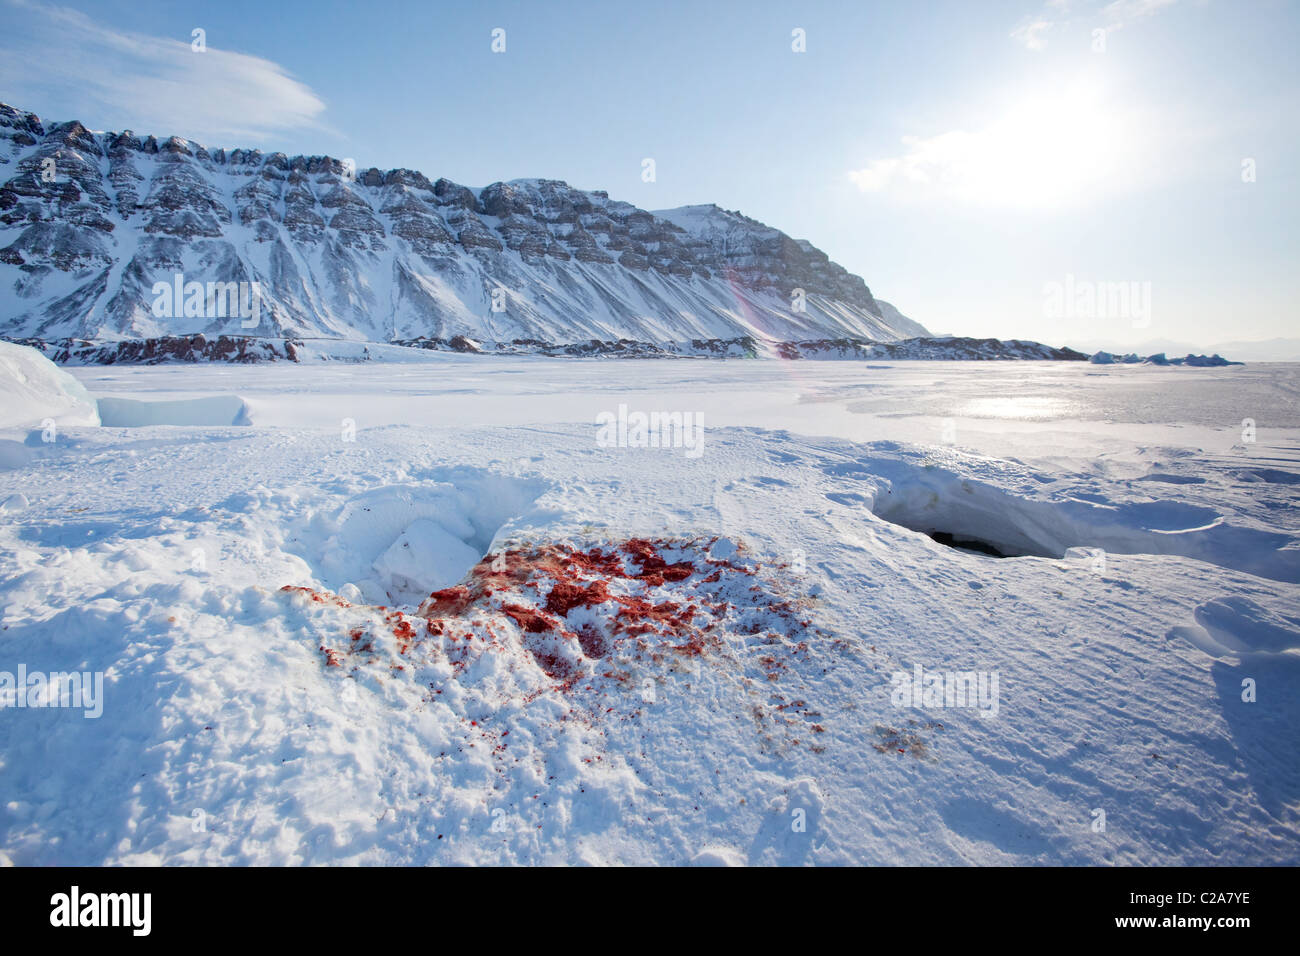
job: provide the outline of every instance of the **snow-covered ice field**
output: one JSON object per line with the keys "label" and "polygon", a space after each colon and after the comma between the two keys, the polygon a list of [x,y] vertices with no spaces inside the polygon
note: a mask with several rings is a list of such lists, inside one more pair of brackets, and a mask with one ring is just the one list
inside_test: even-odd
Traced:
{"label": "snow-covered ice field", "polygon": [[[0,709],[0,859],[19,864],[215,863],[1300,864],[1300,365],[1191,369],[1013,362],[590,361],[429,355],[407,362],[72,368],[95,399],[104,425],[19,423],[0,429],[0,672],[103,672],[102,716],[67,707]],[[625,410],[703,415],[702,443],[692,448],[608,447],[594,422]],[[972,674],[974,695],[933,695],[925,675]],[[947,547],[928,531],[1004,555]]]}

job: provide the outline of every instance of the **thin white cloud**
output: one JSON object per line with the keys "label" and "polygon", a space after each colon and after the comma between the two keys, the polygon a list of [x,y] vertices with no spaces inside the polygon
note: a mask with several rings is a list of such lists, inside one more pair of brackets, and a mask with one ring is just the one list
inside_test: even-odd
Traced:
{"label": "thin white cloud", "polygon": [[1046,47],[1048,34],[1054,31],[1056,27],[1078,20],[1092,25],[1094,29],[1101,29],[1108,33],[1114,32],[1138,20],[1146,18],[1176,4],[1179,0],[1112,0],[1099,9],[1094,8],[1091,12],[1079,12],[1077,16],[1071,16],[1070,0],[1048,0],[1043,11],[1014,29],[1010,36],[1030,51],[1038,52]]}
{"label": "thin white cloud", "polygon": [[163,135],[177,134],[212,145],[236,145],[263,140],[276,132],[301,128],[324,128],[320,118],[326,107],[317,95],[278,64],[264,58],[220,49],[221,37],[207,35],[205,52],[194,52],[190,38],[179,39],[113,30],[74,10],[23,0],[8,0],[6,19],[22,20],[22,29],[8,28],[0,42],[0,101],[55,119],[81,119],[94,126],[96,117],[111,117],[114,128]]}
{"label": "thin white cloud", "polygon": [[1019,41],[1029,50],[1036,51],[1043,49],[1045,45],[1045,34],[1052,29],[1053,23],[1049,21],[1040,19],[1026,24],[1013,31],[1011,36]]}
{"label": "thin white cloud", "polygon": [[1135,188],[1158,171],[1169,171],[1170,161],[1155,162],[1169,138],[1158,119],[1113,94],[1094,74],[1084,74],[1060,89],[1040,91],[1004,107],[993,119],[976,127],[944,131],[933,136],[904,136],[899,154],[878,158],[847,175],[861,191],[904,201],[934,201],[976,206],[1049,210],[1087,202]]}
{"label": "thin white cloud", "polygon": [[1151,16],[1163,9],[1175,4],[1178,0],[1113,0],[1102,9],[1102,17],[1108,29],[1117,29],[1136,20]]}

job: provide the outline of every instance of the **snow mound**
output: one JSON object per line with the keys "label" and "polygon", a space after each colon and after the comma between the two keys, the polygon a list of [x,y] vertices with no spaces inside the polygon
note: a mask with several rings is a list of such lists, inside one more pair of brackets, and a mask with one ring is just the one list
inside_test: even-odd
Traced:
{"label": "snow mound", "polygon": [[404,604],[417,603],[430,592],[453,585],[480,559],[480,553],[435,521],[422,517],[409,525],[400,536],[372,565],[386,586],[386,590],[391,599]]}
{"label": "snow mound", "polygon": [[1300,618],[1272,611],[1245,597],[1233,596],[1205,602],[1194,611],[1195,624],[1172,628],[1170,634],[1187,640],[1210,656],[1216,658],[1279,654],[1300,650]]}
{"label": "snow mound", "polygon": [[332,532],[322,546],[315,569],[319,578],[338,591],[351,584],[365,599],[377,604],[416,605],[432,591],[457,583],[492,546],[497,534],[515,519],[526,514],[548,485],[541,481],[467,469],[446,473],[451,480],[423,484],[383,486],[350,499],[329,526]]}
{"label": "snow mound", "polygon": [[101,424],[95,401],[78,381],[33,348],[0,341],[0,427],[26,427],[40,424],[48,418],[63,426],[93,426]]}
{"label": "snow mound", "polygon": [[247,403],[237,395],[178,400],[147,401],[109,397],[100,398],[98,402],[99,417],[103,425],[113,427],[142,427],[160,425],[191,426],[244,426],[253,424]]}
{"label": "snow mound", "polygon": [[[631,768],[625,754],[664,753],[669,773],[693,779],[705,740],[777,765],[795,755],[823,755],[835,728],[818,680],[848,653],[848,643],[815,625],[816,599],[792,591],[787,565],[761,558],[740,542],[727,560],[710,556],[716,538],[590,538],[585,543],[520,541],[485,555],[460,584],[433,592],[418,609],[356,603],[335,592],[294,585],[281,587],[277,600],[290,634],[317,658],[320,676],[341,714],[374,714],[411,767],[431,766],[460,795],[429,824],[430,850],[455,855],[476,847],[504,861],[554,832],[625,817],[633,801],[655,799],[646,814],[675,816],[699,802],[694,788],[681,797]],[[806,862],[820,828],[822,797],[810,782],[764,775],[764,789],[773,802],[747,804],[748,782],[716,779],[759,838],[746,858],[734,842],[705,841],[679,861],[725,865]],[[551,799],[548,788],[570,788],[584,796],[582,804]],[[473,789],[487,784],[492,791],[480,799]],[[801,826],[792,839],[789,826],[796,817]]]}
{"label": "snow mound", "polygon": [[[307,628],[322,655],[322,665],[349,682],[338,690],[351,698],[358,686],[407,689],[414,699],[454,706],[471,693],[477,708],[463,714],[467,725],[478,728],[485,714],[531,710],[546,724],[560,711],[592,730],[633,718],[670,694],[678,704],[675,715],[689,725],[703,719],[693,711],[719,699],[740,700],[759,723],[767,742],[819,751],[820,723],[801,672],[815,666],[814,639],[827,636],[812,625],[811,598],[785,594],[771,573],[785,565],[761,563],[740,544],[727,560],[709,556],[714,539],[632,539],[579,547],[567,544],[525,544],[485,555],[460,584],[433,592],[415,611],[355,604],[334,593],[293,585],[282,587],[312,613]],[[489,736],[493,753],[506,751],[505,735],[475,729],[472,737]]]}
{"label": "snow mound", "polygon": [[745,858],[736,848],[723,846],[705,846],[690,860],[691,866],[702,867],[741,867],[745,865]]}

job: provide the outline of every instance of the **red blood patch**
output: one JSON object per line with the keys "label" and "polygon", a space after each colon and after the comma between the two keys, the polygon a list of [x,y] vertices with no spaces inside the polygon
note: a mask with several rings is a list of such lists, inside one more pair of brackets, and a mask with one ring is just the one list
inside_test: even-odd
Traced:
{"label": "red blood patch", "polygon": [[[443,660],[458,672],[486,653],[524,652],[563,693],[604,694],[603,688],[643,682],[642,667],[665,668],[673,656],[699,658],[720,650],[725,633],[759,634],[775,629],[774,639],[795,637],[807,624],[806,614],[757,585],[756,568],[708,556],[711,540],[658,540],[637,538],[581,550],[555,544],[511,549],[483,558],[460,584],[432,592],[415,613],[425,624],[417,629],[403,612],[375,606],[356,612],[382,616],[384,630],[350,623],[344,652],[320,646],[329,666],[378,666],[402,673],[405,659],[417,673],[425,660]],[[773,682],[787,671],[786,651],[766,650],[751,663]],[[301,592],[317,603],[351,607],[334,595],[288,585],[284,590]],[[738,606],[719,598],[740,592],[751,595]],[[524,704],[544,693],[542,687],[523,693]],[[580,607],[589,611],[571,622],[569,616]],[[604,701],[599,713],[619,711]],[[443,692],[431,683],[429,699]],[[385,630],[394,636],[391,645],[382,640]],[[500,627],[505,617],[519,629]],[[669,561],[664,553],[690,558]],[[627,689],[617,691],[626,707]],[[807,654],[806,642],[797,647]]]}
{"label": "red blood patch", "polygon": [[585,587],[581,585],[562,581],[556,583],[548,596],[546,606],[547,610],[554,614],[565,616],[576,607],[587,607],[608,602],[610,598],[605,580],[598,580]]}

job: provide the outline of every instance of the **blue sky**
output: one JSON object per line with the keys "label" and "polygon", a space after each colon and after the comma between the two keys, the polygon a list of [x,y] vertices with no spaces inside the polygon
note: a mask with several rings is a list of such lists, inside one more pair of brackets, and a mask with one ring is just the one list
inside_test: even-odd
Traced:
{"label": "blue sky", "polygon": [[[1300,5],[1266,0],[989,0],[985,2],[699,3],[304,3],[63,2],[0,0],[0,100],[52,119],[79,119],[92,128],[184,135],[204,143],[352,157],[361,168],[406,166],[471,185],[532,175],[557,178],[653,209],[712,201],[812,241],[895,305],[936,332],[1122,345],[1164,338],[1198,345],[1299,335],[1300,93]],[[1055,311],[1047,304],[1068,279],[1072,290],[1126,282],[1150,309]],[[505,29],[505,53],[491,52],[493,28]],[[194,29],[205,30],[206,53],[190,49]],[[655,182],[641,181],[644,158],[655,159]],[[794,29],[804,30],[806,51],[792,50]],[[1254,182],[1243,182],[1244,160],[1254,161]]]}

